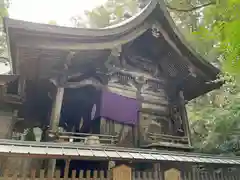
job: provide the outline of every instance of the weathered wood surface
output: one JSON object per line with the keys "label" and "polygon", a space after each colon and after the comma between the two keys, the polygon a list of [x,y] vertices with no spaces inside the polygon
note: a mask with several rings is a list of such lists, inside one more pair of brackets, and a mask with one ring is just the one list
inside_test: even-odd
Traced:
{"label": "weathered wood surface", "polygon": [[62,105],[64,93],[64,88],[57,88],[56,97],[55,97],[53,106],[51,114],[50,127],[52,131],[57,132],[59,124],[61,108],[62,108]]}
{"label": "weathered wood surface", "polygon": [[[110,170],[106,172],[102,171],[96,171],[98,170],[93,171],[89,170],[85,171],[81,170],[77,176],[77,170],[72,170],[71,177],[64,175],[66,176],[60,177],[60,171],[58,170],[53,173],[51,171],[45,172],[45,170],[41,170],[37,172],[36,170],[31,170],[28,177],[22,173],[21,177],[17,171],[13,174],[9,174],[9,170],[5,170],[0,178],[0,180],[160,180],[156,172],[152,171],[135,171],[125,165],[121,165]],[[171,169],[164,172],[165,175],[163,180],[168,180],[169,178],[172,180],[235,180],[240,179],[239,175],[235,173],[230,174],[216,173],[213,172],[211,173],[194,171],[181,173],[175,170]]]}
{"label": "weathered wood surface", "polygon": [[[60,171],[58,170],[53,173],[50,171],[49,170],[46,174],[45,170],[39,170],[41,171],[37,173],[36,170],[32,170],[29,177],[24,176],[26,175],[22,175],[20,176],[18,172],[14,172],[16,173],[10,175],[8,170],[5,170],[3,175],[4,176],[0,177],[0,180],[81,180],[79,179],[86,180],[110,180],[111,178],[111,173],[109,172],[105,173],[104,171],[98,171],[96,170],[92,172],[89,170],[88,169],[85,173],[82,169],[80,172],[78,178],[76,170],[73,170],[71,174],[71,177],[69,177],[66,175],[65,174],[62,178],[60,175]],[[68,170],[66,171],[65,169],[65,173],[67,172],[68,175]],[[106,173],[106,177],[105,175]]]}

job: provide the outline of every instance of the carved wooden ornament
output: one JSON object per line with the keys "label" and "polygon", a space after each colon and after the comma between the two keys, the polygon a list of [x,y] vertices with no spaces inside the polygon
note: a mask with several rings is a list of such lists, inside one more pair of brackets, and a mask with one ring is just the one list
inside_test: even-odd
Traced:
{"label": "carved wooden ornament", "polygon": [[131,180],[132,178],[132,169],[129,167],[125,165],[121,165],[116,167],[113,169],[113,180]]}

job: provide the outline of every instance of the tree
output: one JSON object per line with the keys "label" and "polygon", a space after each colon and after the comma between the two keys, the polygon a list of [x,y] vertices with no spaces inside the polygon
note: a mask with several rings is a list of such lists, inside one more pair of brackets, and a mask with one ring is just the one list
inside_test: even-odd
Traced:
{"label": "tree", "polygon": [[144,5],[148,1],[144,0],[140,1],[136,0],[108,0],[106,3],[98,7],[97,7],[90,11],[85,11],[86,20],[82,17],[77,16],[72,18],[73,22],[76,27],[84,27],[84,25],[93,28],[102,28],[111,25],[116,24],[132,16],[140,10]]}
{"label": "tree", "polygon": [[207,0],[179,0],[181,1],[175,0],[167,0],[166,5],[172,17],[180,31],[185,37],[186,39],[193,48],[199,53],[203,56],[210,61],[218,64],[218,62],[216,58],[217,57],[219,52],[216,48],[213,48],[214,41],[210,39],[201,36],[197,33],[201,27],[202,23],[201,19],[205,18],[204,17],[202,11],[206,8],[210,6],[215,6],[216,2],[212,0],[211,1]]}
{"label": "tree", "polygon": [[239,44],[240,42],[240,33],[238,29],[240,25],[239,9],[240,5],[240,0],[223,0],[218,2],[213,6],[209,6],[203,10],[203,17],[201,25],[199,28],[198,35],[204,39],[208,39],[214,41],[215,48],[219,50],[219,57],[218,57],[224,71],[234,74],[239,74],[240,66],[239,56],[240,48]]}
{"label": "tree", "polygon": [[188,107],[189,117],[191,124],[192,136],[194,145],[197,150],[210,153],[227,153],[231,152],[240,151],[237,145],[240,138],[240,134],[237,132],[240,127],[240,120],[239,122],[240,114],[240,89],[235,83],[230,81],[225,84],[221,89],[208,93],[207,95],[197,99],[189,103]]}
{"label": "tree", "polygon": [[[221,79],[225,79],[226,83],[222,88],[209,93],[190,102],[188,106],[189,118],[191,123],[192,137],[196,150],[214,153],[222,153],[235,152],[236,155],[238,150],[237,145],[240,135],[233,132],[237,131],[236,127],[240,127],[238,120],[240,117],[238,113],[239,95],[240,89],[237,82],[239,78],[235,76],[233,77],[229,76],[228,72],[234,75],[233,71],[229,68],[225,68],[230,64],[231,65],[231,58],[229,58],[228,51],[224,44],[230,45],[230,41],[224,42],[226,38],[222,38],[221,26],[214,24],[223,20],[218,17],[222,15],[229,17],[234,16],[238,11],[232,9],[230,4],[227,9],[231,9],[232,13],[228,10],[229,14],[225,14],[223,10],[225,7],[225,2],[198,0],[183,0],[179,1],[175,0],[169,0],[166,2],[169,10],[176,24],[187,40],[205,59],[212,63],[216,64],[221,68],[223,73]],[[229,66],[234,69],[238,66],[231,66]],[[235,39],[233,40],[237,42],[239,40]]]}
{"label": "tree", "polygon": [[[166,3],[168,8],[179,29],[194,48],[203,56],[211,62],[217,63],[222,70],[223,74],[222,78],[226,81],[225,85],[220,89],[209,93],[190,102],[188,106],[188,110],[191,126],[193,143],[197,151],[212,153],[233,153],[239,155],[239,143],[240,135],[238,132],[240,127],[239,100],[240,88],[237,83],[239,78],[236,73],[239,67],[238,62],[234,62],[233,60],[238,58],[238,53],[239,49],[238,44],[240,41],[237,30],[239,20],[237,15],[238,13],[237,9],[240,0],[224,2],[197,0],[183,0],[179,1],[175,0],[170,0]],[[229,76],[228,73],[235,76]]]}

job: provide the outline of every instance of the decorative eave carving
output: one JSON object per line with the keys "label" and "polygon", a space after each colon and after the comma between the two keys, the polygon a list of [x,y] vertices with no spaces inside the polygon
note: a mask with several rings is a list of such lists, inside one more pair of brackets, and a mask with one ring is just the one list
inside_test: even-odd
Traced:
{"label": "decorative eave carving", "polygon": [[64,83],[63,83],[57,79],[51,78],[50,80],[56,87],[73,88],[79,88],[90,85],[93,86],[97,88],[105,88],[104,83],[99,80],[101,78],[97,78],[93,76],[92,77],[88,77],[76,82],[65,81]]}
{"label": "decorative eave carving", "polygon": [[136,98],[137,89],[137,85],[134,79],[131,75],[124,73],[120,72],[112,72],[109,77],[108,85],[108,89],[111,91],[118,93],[118,94],[134,98]]}
{"label": "decorative eave carving", "polygon": [[125,68],[141,74],[145,79],[152,78],[158,78],[160,73],[157,64],[155,64],[152,60],[145,57],[140,56],[133,52],[129,51],[125,54],[124,58],[125,64]]}

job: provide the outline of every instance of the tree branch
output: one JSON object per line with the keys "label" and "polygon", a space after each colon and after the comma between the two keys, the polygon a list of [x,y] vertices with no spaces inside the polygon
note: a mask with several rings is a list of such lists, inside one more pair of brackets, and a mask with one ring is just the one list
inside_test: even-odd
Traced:
{"label": "tree branch", "polygon": [[205,7],[213,5],[216,5],[216,2],[214,1],[212,2],[211,2],[198,6],[187,9],[180,9],[173,7],[169,6],[171,5],[166,5],[167,8],[171,10],[182,12],[189,12],[197,10],[202,8]]}

